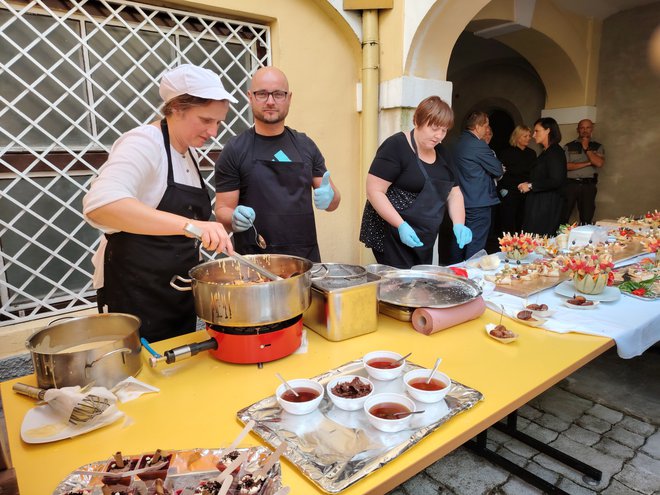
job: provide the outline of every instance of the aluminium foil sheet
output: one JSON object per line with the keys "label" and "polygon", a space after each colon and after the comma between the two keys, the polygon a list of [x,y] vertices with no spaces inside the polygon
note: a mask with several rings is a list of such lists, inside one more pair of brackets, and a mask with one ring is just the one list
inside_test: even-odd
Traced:
{"label": "aluminium foil sheet", "polygon": [[[237,415],[242,422],[255,421],[254,431],[270,444],[276,446],[285,441],[287,446],[284,456],[296,466],[301,472],[326,493],[338,493],[389,462],[409,449],[456,415],[471,408],[484,398],[479,391],[452,380],[451,388],[444,401],[432,404],[416,402],[417,409],[426,411],[413,417],[412,428],[396,433],[384,433],[371,426],[363,410],[345,411],[335,407],[326,393],[318,409],[310,414],[299,416],[289,414],[282,410],[273,394],[239,411]],[[340,375],[348,374],[367,376],[361,360],[356,360],[312,378],[325,386],[332,379]],[[402,376],[395,380],[389,381],[370,380],[374,383],[375,393],[394,392],[406,394]],[[407,362],[403,373],[421,367],[413,363]]]}
{"label": "aluminium foil sheet", "polygon": [[[163,486],[171,493],[191,495],[201,482],[212,480],[222,472],[215,466],[226,453],[222,448],[212,449],[200,448],[187,450],[167,451],[163,455],[172,455]],[[92,495],[102,495],[104,468],[112,458],[90,463],[80,467],[72,472],[57,486],[51,495],[67,495],[71,493],[81,493]],[[238,481],[243,474],[257,471],[259,467],[272,452],[267,448],[260,446],[234,449],[240,453],[247,451],[248,455],[247,460],[241,465],[241,469],[235,477],[227,495],[235,495],[239,494]],[[263,485],[257,495],[273,495],[282,487],[281,478],[281,467],[278,460],[271,468]],[[128,492],[138,494],[153,493],[153,488],[139,479],[139,474],[131,476],[130,485],[124,487]],[[134,456],[125,455],[125,457],[138,458],[142,455]]]}

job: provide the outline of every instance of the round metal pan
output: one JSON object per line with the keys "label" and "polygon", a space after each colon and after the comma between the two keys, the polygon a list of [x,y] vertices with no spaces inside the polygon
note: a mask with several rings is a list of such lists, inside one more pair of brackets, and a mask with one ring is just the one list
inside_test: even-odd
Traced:
{"label": "round metal pan", "polygon": [[382,278],[379,288],[379,300],[394,305],[413,308],[423,307],[428,308],[448,308],[466,303],[480,296],[482,292],[481,287],[475,282],[469,279],[452,274],[414,270],[397,270],[381,273]]}

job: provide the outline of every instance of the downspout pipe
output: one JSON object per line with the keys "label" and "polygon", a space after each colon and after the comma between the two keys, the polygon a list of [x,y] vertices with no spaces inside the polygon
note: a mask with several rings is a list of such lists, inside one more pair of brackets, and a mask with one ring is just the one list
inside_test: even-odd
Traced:
{"label": "downspout pipe", "polygon": [[[378,123],[379,81],[379,41],[378,10],[370,9],[362,11],[362,31],[363,35],[362,48],[362,111],[361,132],[362,148],[360,164],[361,190],[360,196],[361,200],[360,205],[364,205],[366,200],[366,179],[370,165],[378,147]],[[360,262],[364,264],[373,263],[373,254],[360,243]],[[360,207],[359,214],[363,211]]]}

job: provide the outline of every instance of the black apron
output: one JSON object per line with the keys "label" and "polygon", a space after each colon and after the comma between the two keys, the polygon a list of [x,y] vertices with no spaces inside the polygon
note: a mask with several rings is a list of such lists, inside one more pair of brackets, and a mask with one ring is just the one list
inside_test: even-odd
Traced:
{"label": "black apron", "polygon": [[[411,131],[410,140],[416,156],[416,162],[425,179],[424,187],[411,205],[398,213],[413,228],[423,245],[418,248],[410,248],[401,242],[397,228],[386,224],[383,254],[378,262],[398,268],[407,269],[420,264],[431,264],[433,257],[433,249],[444,215],[447,199],[455,183],[429,176],[418,154],[413,131]],[[440,155],[436,152],[436,160],[437,166],[442,166],[438,161],[444,161]]]}
{"label": "black apron", "polygon": [[[138,316],[141,320],[140,335],[150,341],[157,341],[194,331],[196,327],[196,317],[192,292],[180,292],[169,286],[170,280],[175,275],[187,276],[189,270],[199,263],[198,242],[183,235],[159,236],[134,234],[125,232],[108,234],[104,260],[104,278],[103,299],[110,312],[123,312]],[[167,188],[156,209],[196,220],[209,220],[211,213],[211,202],[196,162],[195,167],[200,177],[201,188],[175,183],[174,181],[169,137],[166,120],[162,119],[161,126],[168,164]]]}
{"label": "black apron", "polygon": [[[317,240],[312,197],[312,168],[303,162],[281,162],[256,159],[254,155],[256,140],[256,132],[252,127],[252,144],[246,156],[247,163],[254,163],[245,187],[245,193],[241,198],[241,203],[254,209],[256,213],[254,225],[267,242],[266,250],[262,249],[256,244],[254,228],[233,235],[236,252],[243,254],[283,254],[302,257],[315,262],[321,262]],[[299,155],[303,156],[296,143],[296,136],[287,128],[284,132],[289,134],[291,140]]]}

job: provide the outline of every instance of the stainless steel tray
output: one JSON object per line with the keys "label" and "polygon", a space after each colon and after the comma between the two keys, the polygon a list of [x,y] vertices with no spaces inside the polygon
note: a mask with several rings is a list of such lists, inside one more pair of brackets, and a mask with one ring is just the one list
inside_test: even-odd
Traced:
{"label": "stainless steel tray", "polygon": [[[337,493],[386,464],[413,446],[455,415],[472,407],[484,397],[480,392],[452,380],[451,388],[445,400],[435,404],[416,403],[417,408],[427,411],[414,417],[413,428],[396,433],[383,433],[371,426],[362,410],[348,412],[335,407],[326,394],[317,411],[303,416],[290,415],[282,410],[274,396],[267,397],[239,411],[237,415],[242,422],[255,421],[254,431],[273,446],[278,446],[283,441],[287,442],[287,449],[284,455],[308,478],[324,491],[330,493]],[[347,363],[335,369],[313,378],[324,386],[334,377],[344,374],[367,376],[361,360]],[[392,391],[404,393],[403,377],[387,382],[372,380],[376,393]],[[421,367],[408,361],[404,372]]]}
{"label": "stainless steel tray", "polygon": [[[165,480],[165,487],[174,492],[188,487],[194,489],[202,481],[213,479],[219,475],[220,471],[214,467],[223,454],[223,449],[199,449],[168,451],[163,454],[172,455]],[[96,461],[80,467],[67,476],[57,487],[52,495],[65,495],[82,487],[90,489],[93,495],[101,495],[102,477],[98,473],[103,471],[109,459]],[[237,495],[239,491],[236,486],[240,477],[246,472],[254,472],[272,452],[264,447],[258,446],[247,448],[240,448],[234,449],[240,452],[248,451],[248,458],[241,466],[241,471],[234,478],[234,482],[228,493]],[[268,478],[258,495],[271,495],[277,492],[281,486],[281,467],[278,460],[269,472]],[[140,489],[141,482],[134,475],[130,487]],[[124,454],[125,457],[137,458],[142,455],[130,455]],[[194,463],[190,464],[194,458]]]}
{"label": "stainless steel tray", "polygon": [[472,280],[452,274],[435,272],[427,272],[416,270],[397,270],[383,273],[379,289],[379,300],[393,305],[415,308],[423,307],[428,308],[446,308],[456,306],[470,301],[481,295],[482,289],[480,285]]}

